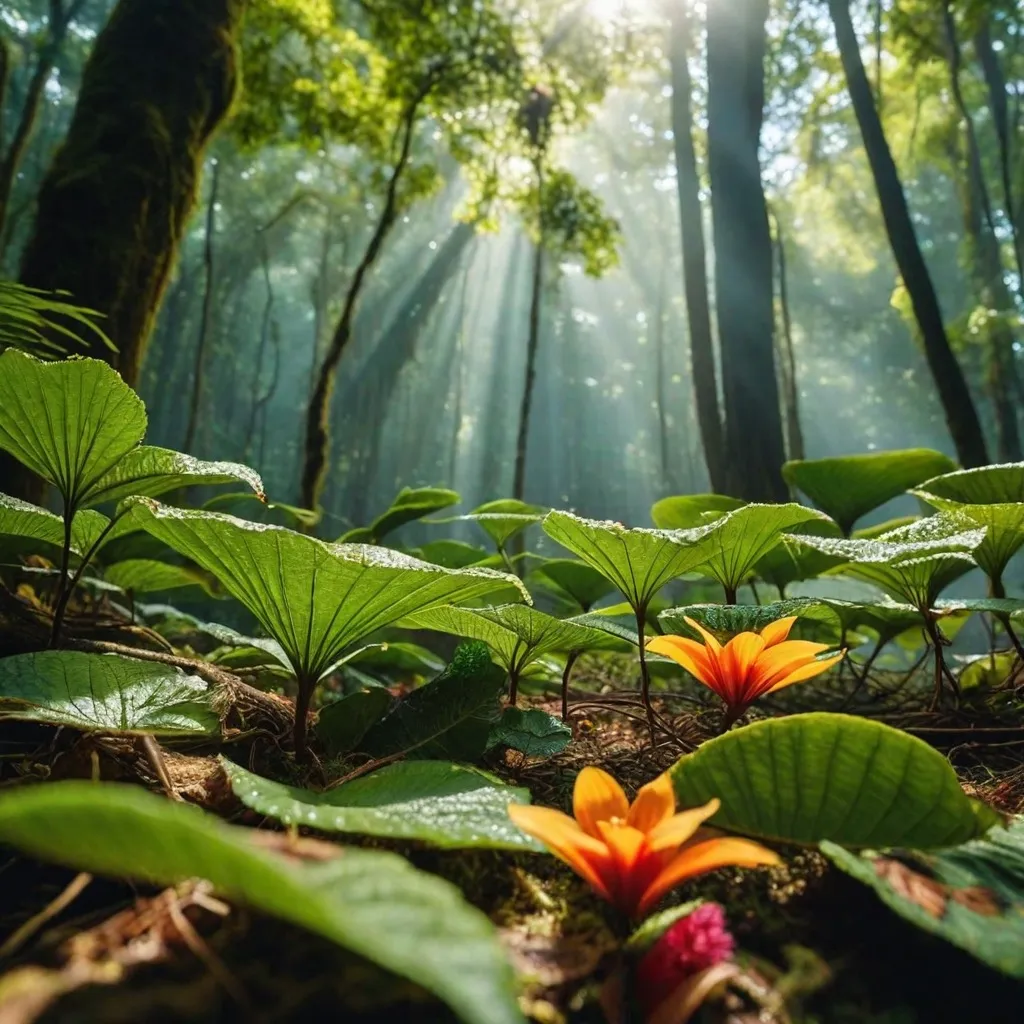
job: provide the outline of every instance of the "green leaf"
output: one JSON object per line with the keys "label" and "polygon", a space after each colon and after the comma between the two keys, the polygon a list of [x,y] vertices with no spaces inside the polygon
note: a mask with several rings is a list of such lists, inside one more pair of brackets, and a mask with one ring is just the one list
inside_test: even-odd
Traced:
{"label": "green leaf", "polygon": [[442,761],[417,760],[396,763],[321,793],[288,786],[255,775],[224,758],[220,758],[235,795],[248,807],[287,825],[301,825],[327,832],[353,833],[403,840],[418,840],[443,848],[464,848],[536,850],[541,848],[512,823],[506,811],[510,803],[529,803],[529,791],[500,784],[479,770]]}
{"label": "green leaf", "polygon": [[921,516],[904,516],[889,519],[875,525],[854,530],[850,536],[856,539],[875,539],[883,534],[902,527],[909,526],[920,520]]}
{"label": "green leaf", "polygon": [[359,667],[360,670],[376,677],[394,681],[407,680],[411,677],[421,677],[442,672],[446,664],[435,653],[419,645],[401,641],[388,641],[383,643],[370,645],[347,660],[346,664]]}
{"label": "green leaf", "polygon": [[703,904],[705,900],[698,898],[666,909],[647,918],[630,936],[623,948],[633,956],[640,956],[654,945],[669,928],[679,920],[687,916]]}
{"label": "green leaf", "polygon": [[652,506],[651,515],[654,525],[660,529],[690,529],[704,525],[712,519],[740,508],[745,504],[743,500],[717,494],[698,494],[694,495],[672,496],[660,500]]}
{"label": "green leaf", "polygon": [[516,577],[486,569],[447,570],[383,548],[348,544],[331,544],[275,526],[251,523],[216,513],[172,508],[142,499],[133,506],[142,527],[215,575],[227,591],[254,613],[264,630],[280,643],[299,679],[317,679],[350,646],[369,634],[409,614],[442,603],[479,597],[507,585],[517,586],[528,597]]}
{"label": "green leaf", "polygon": [[942,453],[928,449],[908,449],[812,460],[799,460],[786,463],[782,470],[785,481],[800,490],[838,523],[844,533],[848,535],[857,519],[925,480],[955,468],[955,463]]}
{"label": "green leaf", "polygon": [[966,664],[958,676],[958,683],[962,694],[976,689],[993,690],[1003,685],[1011,678],[1018,657],[1014,650],[997,652],[992,654],[982,654],[968,657]]}
{"label": "green leaf", "polygon": [[216,580],[203,572],[183,566],[155,560],[133,559],[112,564],[104,569],[104,579],[123,590],[138,594],[144,594],[174,590],[189,587],[198,587],[212,597],[218,596]]}
{"label": "green leaf", "polygon": [[381,720],[389,709],[391,697],[388,691],[382,688],[373,688],[354,693],[324,707],[319,713],[315,729],[316,734],[330,755],[337,756],[358,750],[360,742],[372,726]]}
{"label": "green leaf", "polygon": [[618,523],[587,520],[563,511],[552,511],[544,518],[543,527],[548,535],[578,556],[613,582],[634,608],[646,606],[663,585],[704,563],[714,550],[723,519],[695,529],[674,531],[627,528]]}
{"label": "green leaf", "polygon": [[92,505],[118,501],[129,496],[155,497],[187,486],[214,485],[243,482],[251,487],[257,499],[262,500],[264,491],[261,478],[253,469],[237,463],[204,461],[176,451],[150,446],[139,446],[127,454],[112,468],[86,490],[83,499]]}
{"label": "green leaf", "polygon": [[[14,536],[62,548],[64,541],[64,523],[62,518],[43,508],[0,493],[0,535]],[[73,517],[71,539],[71,551],[79,556],[84,555],[98,539],[110,521],[100,513],[90,510],[82,510]]]}
{"label": "green leaf", "polygon": [[254,521],[276,524],[293,528],[311,529],[319,524],[322,514],[321,510],[311,510],[279,502],[265,501],[262,494],[247,492],[232,492],[214,496],[203,503],[200,507],[204,509],[220,511]]}
{"label": "green leaf", "polygon": [[54,485],[70,507],[77,508],[86,503],[88,493],[141,441],[148,423],[143,402],[107,363],[92,358],[46,363],[12,349],[0,354],[0,446],[38,475]]}
{"label": "green leaf", "polygon": [[903,731],[863,718],[831,713],[810,713],[756,722],[704,743],[695,753],[682,757],[671,770],[680,805],[690,808],[718,796],[723,806],[710,823],[727,830],[776,841],[813,845],[826,840],[852,847],[904,845],[924,849],[959,843],[980,835],[999,820],[992,808],[966,797],[951,766],[938,751]]}
{"label": "green leaf", "polygon": [[256,846],[255,831],[228,825],[195,807],[159,798],[134,786],[107,783],[57,782],[5,792],[0,798],[0,840],[37,857],[96,874],[134,878],[166,886],[194,877],[207,878],[223,895],[320,935],[420,985],[450,1005],[467,1024],[523,1024],[513,992],[513,976],[487,917],[466,903],[456,887],[414,868],[398,855],[350,848],[336,858],[321,863],[299,862]]}
{"label": "green leaf", "polygon": [[838,616],[821,601],[811,598],[797,598],[764,605],[738,605],[698,604],[668,609],[660,614],[659,620],[666,632],[699,639],[699,634],[685,622],[686,618],[693,619],[723,642],[742,632],[759,632],[774,621],[791,616],[799,616],[795,629],[806,623],[838,623]]}
{"label": "green leaf", "polygon": [[429,542],[423,545],[414,553],[423,560],[449,568],[464,568],[468,566],[485,564],[494,565],[500,564],[500,559],[483,548],[455,540],[443,539]]}
{"label": "green leaf", "polygon": [[941,615],[951,615],[962,611],[972,613],[987,613],[999,616],[1008,616],[1014,618],[1024,618],[1024,601],[1018,599],[1006,598],[1001,599],[991,598],[955,598],[936,601],[933,609]]}
{"label": "green leaf", "polygon": [[797,504],[778,505],[760,504],[748,504],[725,514],[717,520],[720,528],[715,532],[715,541],[709,558],[697,567],[697,571],[714,578],[729,591],[734,591],[753,574],[755,565],[772,551],[779,543],[784,531],[814,521],[828,521],[824,514]]}
{"label": "green leaf", "polygon": [[535,523],[540,522],[544,514],[545,509],[514,499],[501,499],[480,505],[470,513],[450,520],[433,520],[433,522],[462,521],[475,522],[484,530],[499,549],[504,548],[512,538]]}
{"label": "green leaf", "polygon": [[[995,828],[986,836],[929,856],[919,853],[902,856],[898,862],[874,852],[852,853],[833,843],[821,843],[822,852],[843,871],[873,889],[885,904],[916,926],[959,947],[995,969],[1013,977],[1024,979],[1024,817],[1018,817],[1005,828]],[[937,914],[912,898],[916,888],[897,883],[906,882],[906,871],[916,869],[921,884],[940,900]]]}
{"label": "green leaf", "polygon": [[368,527],[359,527],[346,533],[340,538],[340,542],[352,542],[378,544],[388,535],[402,526],[456,504],[462,499],[457,492],[447,489],[426,487],[413,489],[406,487],[401,490],[387,510]]}
{"label": "green leaf", "polygon": [[963,516],[978,526],[987,528],[985,538],[975,552],[975,558],[985,573],[993,580],[1000,581],[1009,561],[1024,545],[1024,463],[1015,463],[958,471],[926,481],[914,494],[935,508]]}
{"label": "green leaf", "polygon": [[505,684],[505,673],[492,663],[485,644],[471,643],[457,647],[450,664],[441,675],[398,701],[388,715],[369,730],[360,742],[360,748],[376,758],[402,752],[413,753],[419,758],[443,758],[461,761],[473,761],[483,753],[492,724],[498,716],[498,701]]}
{"label": "green leaf", "polygon": [[564,722],[540,709],[521,710],[515,707],[507,707],[500,720],[492,727],[488,742],[488,748],[499,746],[508,747],[533,758],[549,758],[565,749],[572,738],[572,730]]}
{"label": "green leaf", "polygon": [[584,612],[588,612],[598,602],[616,590],[615,585],[600,572],[585,562],[573,559],[547,559],[531,573],[531,578],[559,595],[565,595]]}
{"label": "green leaf", "polygon": [[217,623],[200,621],[189,616],[187,620],[191,627],[214,638],[224,645],[240,649],[252,648],[263,652],[279,664],[290,670],[291,666],[287,654],[278,642],[269,638],[243,635],[230,627]]}
{"label": "green leaf", "polygon": [[842,567],[843,574],[878,585],[895,597],[922,609],[930,608],[945,587],[976,565],[972,555],[984,539],[985,530],[976,528],[967,520],[949,513],[940,513],[881,535],[873,540],[811,537],[806,535],[791,537],[791,543],[810,548],[845,562]]}
{"label": "green leaf", "polygon": [[616,640],[608,629],[598,629],[571,619],[559,619],[524,605],[501,605],[492,607],[466,608],[443,606],[415,613],[402,621],[408,627],[430,629],[484,642],[491,648],[500,664],[510,673],[518,674],[530,663],[548,652],[617,647]]}
{"label": "green leaf", "polygon": [[207,683],[174,667],[112,655],[52,650],[0,659],[0,705],[2,716],[44,722],[90,731],[167,735],[212,734],[219,731],[219,719],[211,707]]}
{"label": "green leaf", "polygon": [[756,575],[779,590],[781,596],[792,583],[817,577],[835,566],[838,560],[815,550],[800,547],[792,541],[795,536],[805,535],[835,537],[842,536],[839,528],[831,519],[809,520],[790,529],[774,547],[758,561],[755,567]]}

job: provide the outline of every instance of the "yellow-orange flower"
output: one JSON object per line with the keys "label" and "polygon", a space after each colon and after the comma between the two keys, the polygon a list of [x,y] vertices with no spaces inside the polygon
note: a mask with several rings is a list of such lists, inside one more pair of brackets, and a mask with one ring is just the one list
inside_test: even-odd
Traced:
{"label": "yellow-orange flower", "polygon": [[646,915],[667,892],[689,878],[725,866],[753,867],[780,863],[776,854],[754,842],[737,838],[711,838],[697,834],[698,827],[718,810],[720,803],[716,798],[701,807],[675,813],[676,803],[672,781],[666,773],[640,789],[631,806],[616,779],[594,766],[581,770],[574,786],[574,818],[552,808],[510,804],[508,814],[518,827],[542,842],[586,880],[603,897],[632,918]]}
{"label": "yellow-orange flower", "polygon": [[819,660],[818,656],[830,647],[826,644],[786,639],[797,617],[783,618],[769,624],[760,633],[741,632],[723,645],[696,621],[688,617],[684,620],[704,638],[704,644],[675,634],[651,638],[646,645],[648,651],[671,658],[717,694],[727,704],[727,721],[734,722],[758,697],[819,675],[842,659],[846,651]]}

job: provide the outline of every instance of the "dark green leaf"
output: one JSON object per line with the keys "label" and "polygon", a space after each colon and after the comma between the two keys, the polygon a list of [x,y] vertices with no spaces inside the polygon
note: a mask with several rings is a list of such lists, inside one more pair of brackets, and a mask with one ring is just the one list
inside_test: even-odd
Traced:
{"label": "dark green leaf", "polygon": [[515,707],[507,707],[501,718],[492,728],[487,747],[503,746],[516,750],[529,757],[547,758],[561,752],[572,739],[572,730],[564,722],[540,709],[521,710]]}
{"label": "dark green leaf", "polygon": [[391,703],[391,697],[387,690],[381,687],[356,692],[326,706],[320,711],[315,729],[316,735],[330,754],[336,756],[358,750],[360,742],[372,726],[383,718]]}

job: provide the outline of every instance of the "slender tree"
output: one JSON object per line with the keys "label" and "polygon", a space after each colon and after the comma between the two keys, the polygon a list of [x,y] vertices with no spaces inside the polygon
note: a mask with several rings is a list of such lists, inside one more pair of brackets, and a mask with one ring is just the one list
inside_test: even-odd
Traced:
{"label": "slender tree", "polygon": [[902,279],[910,298],[924,350],[959,460],[966,467],[981,466],[989,461],[980,421],[963,372],[949,343],[935,289],[919,245],[901,181],[880,121],[862,59],[847,0],[829,0],[829,8],[851,99],[874,179],[888,238]]}

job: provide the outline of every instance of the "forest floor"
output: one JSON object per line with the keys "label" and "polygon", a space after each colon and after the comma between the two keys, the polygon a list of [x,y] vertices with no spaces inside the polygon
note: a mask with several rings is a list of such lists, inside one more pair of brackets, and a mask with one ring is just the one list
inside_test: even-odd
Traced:
{"label": "forest floor", "polygon": [[[0,982],[0,1023],[204,1024],[216,1021],[449,1021],[451,1013],[419,991],[306,931],[214,900],[192,882],[166,891],[96,879],[89,881],[68,907],[44,922],[35,916],[65,892],[75,873],[9,853],[0,861]],[[955,948],[912,927],[814,850],[788,849],[782,867],[756,872],[722,870],[681,888],[674,899],[714,899],[723,905],[740,951],[742,995],[705,1010],[701,1020],[746,1024],[817,1024],[1020,1021],[1021,987]],[[441,851],[417,845],[347,837],[344,841],[399,850],[418,866],[450,879],[495,922],[524,989],[522,1006],[537,1024],[602,1022],[601,991],[615,979],[620,953],[603,903],[559,861],[543,855],[494,851]],[[568,809],[574,777],[585,764],[606,768],[631,793],[718,730],[719,714],[705,703],[665,694],[656,703],[674,736],[652,747],[632,689],[632,666],[607,660],[581,664],[570,713],[575,742],[552,759],[532,763],[511,750],[487,766],[509,782],[529,788],[536,803]],[[779,707],[848,710],[873,715],[925,737],[950,757],[966,789],[1010,813],[1024,812],[1024,715],[1010,721],[980,703],[937,714],[923,711],[931,682],[923,675],[898,679],[878,673],[850,707],[851,680],[802,687]],[[3,730],[0,779],[87,777],[98,768],[103,779],[135,780],[160,789],[151,766],[134,748],[92,747],[84,738],[26,723],[6,723]],[[234,801],[214,758],[195,750],[165,756],[168,779],[177,793],[245,824],[276,828]],[[257,743],[231,755],[264,774],[297,782],[295,765],[278,748]],[[557,714],[557,703],[533,696],[529,701]]]}

